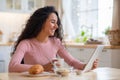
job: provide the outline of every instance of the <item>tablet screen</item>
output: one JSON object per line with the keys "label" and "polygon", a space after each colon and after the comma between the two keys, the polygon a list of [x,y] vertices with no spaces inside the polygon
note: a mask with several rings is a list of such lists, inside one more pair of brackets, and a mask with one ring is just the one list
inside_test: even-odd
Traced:
{"label": "tablet screen", "polygon": [[81,72],[86,72],[91,70],[94,62],[97,58],[98,56],[102,51],[104,47],[103,45],[98,45],[97,47],[90,58],[90,59],[86,65],[83,71]]}

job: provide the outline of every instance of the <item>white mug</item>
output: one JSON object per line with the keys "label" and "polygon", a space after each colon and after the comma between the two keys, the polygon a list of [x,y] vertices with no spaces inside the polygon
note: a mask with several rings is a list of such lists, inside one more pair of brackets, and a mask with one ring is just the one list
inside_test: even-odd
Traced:
{"label": "white mug", "polygon": [[57,58],[55,59],[54,60],[54,68],[59,68],[64,67],[64,59],[62,58]]}

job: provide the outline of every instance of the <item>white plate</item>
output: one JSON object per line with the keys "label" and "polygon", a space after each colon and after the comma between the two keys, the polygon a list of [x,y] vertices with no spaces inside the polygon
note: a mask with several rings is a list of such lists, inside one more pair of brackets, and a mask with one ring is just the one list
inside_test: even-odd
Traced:
{"label": "white plate", "polygon": [[29,72],[24,72],[20,73],[24,76],[33,77],[38,77],[51,76],[58,76],[54,73],[48,72],[43,72],[39,74],[29,74]]}

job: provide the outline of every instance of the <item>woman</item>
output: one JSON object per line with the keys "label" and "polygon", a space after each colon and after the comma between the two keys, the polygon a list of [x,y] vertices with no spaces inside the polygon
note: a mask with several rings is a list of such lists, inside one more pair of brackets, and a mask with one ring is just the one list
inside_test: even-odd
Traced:
{"label": "woman", "polygon": [[[67,52],[62,44],[63,35],[62,34],[62,29],[60,19],[57,12],[54,8],[55,7],[50,6],[46,6],[46,7],[41,8],[35,11],[31,16],[27,22],[25,28],[19,37],[14,48],[13,55],[9,64],[9,72],[21,72],[28,71],[30,67],[35,66],[33,65],[39,64],[43,66],[45,71],[51,71],[53,66],[51,63],[54,57],[55,59],[57,54],[58,55],[62,58],[64,58],[65,62],[66,62],[71,66],[72,66],[77,69],[81,69],[81,71],[84,67],[86,65],[79,61],[74,58]],[[21,64],[22,59],[24,62],[24,64]]]}

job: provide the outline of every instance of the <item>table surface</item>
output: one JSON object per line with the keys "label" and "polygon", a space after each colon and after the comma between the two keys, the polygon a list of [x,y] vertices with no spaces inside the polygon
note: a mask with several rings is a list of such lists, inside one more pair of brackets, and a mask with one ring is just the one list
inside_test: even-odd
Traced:
{"label": "table surface", "polygon": [[36,76],[29,76],[29,77],[24,75],[21,73],[0,73],[0,80],[120,80],[120,69],[110,68],[98,68],[96,69],[86,73],[83,73],[79,75],[77,75],[73,73],[69,74],[69,76],[64,77],[62,77],[58,76],[60,77],[56,76],[45,76],[39,77],[41,76],[34,77]]}

